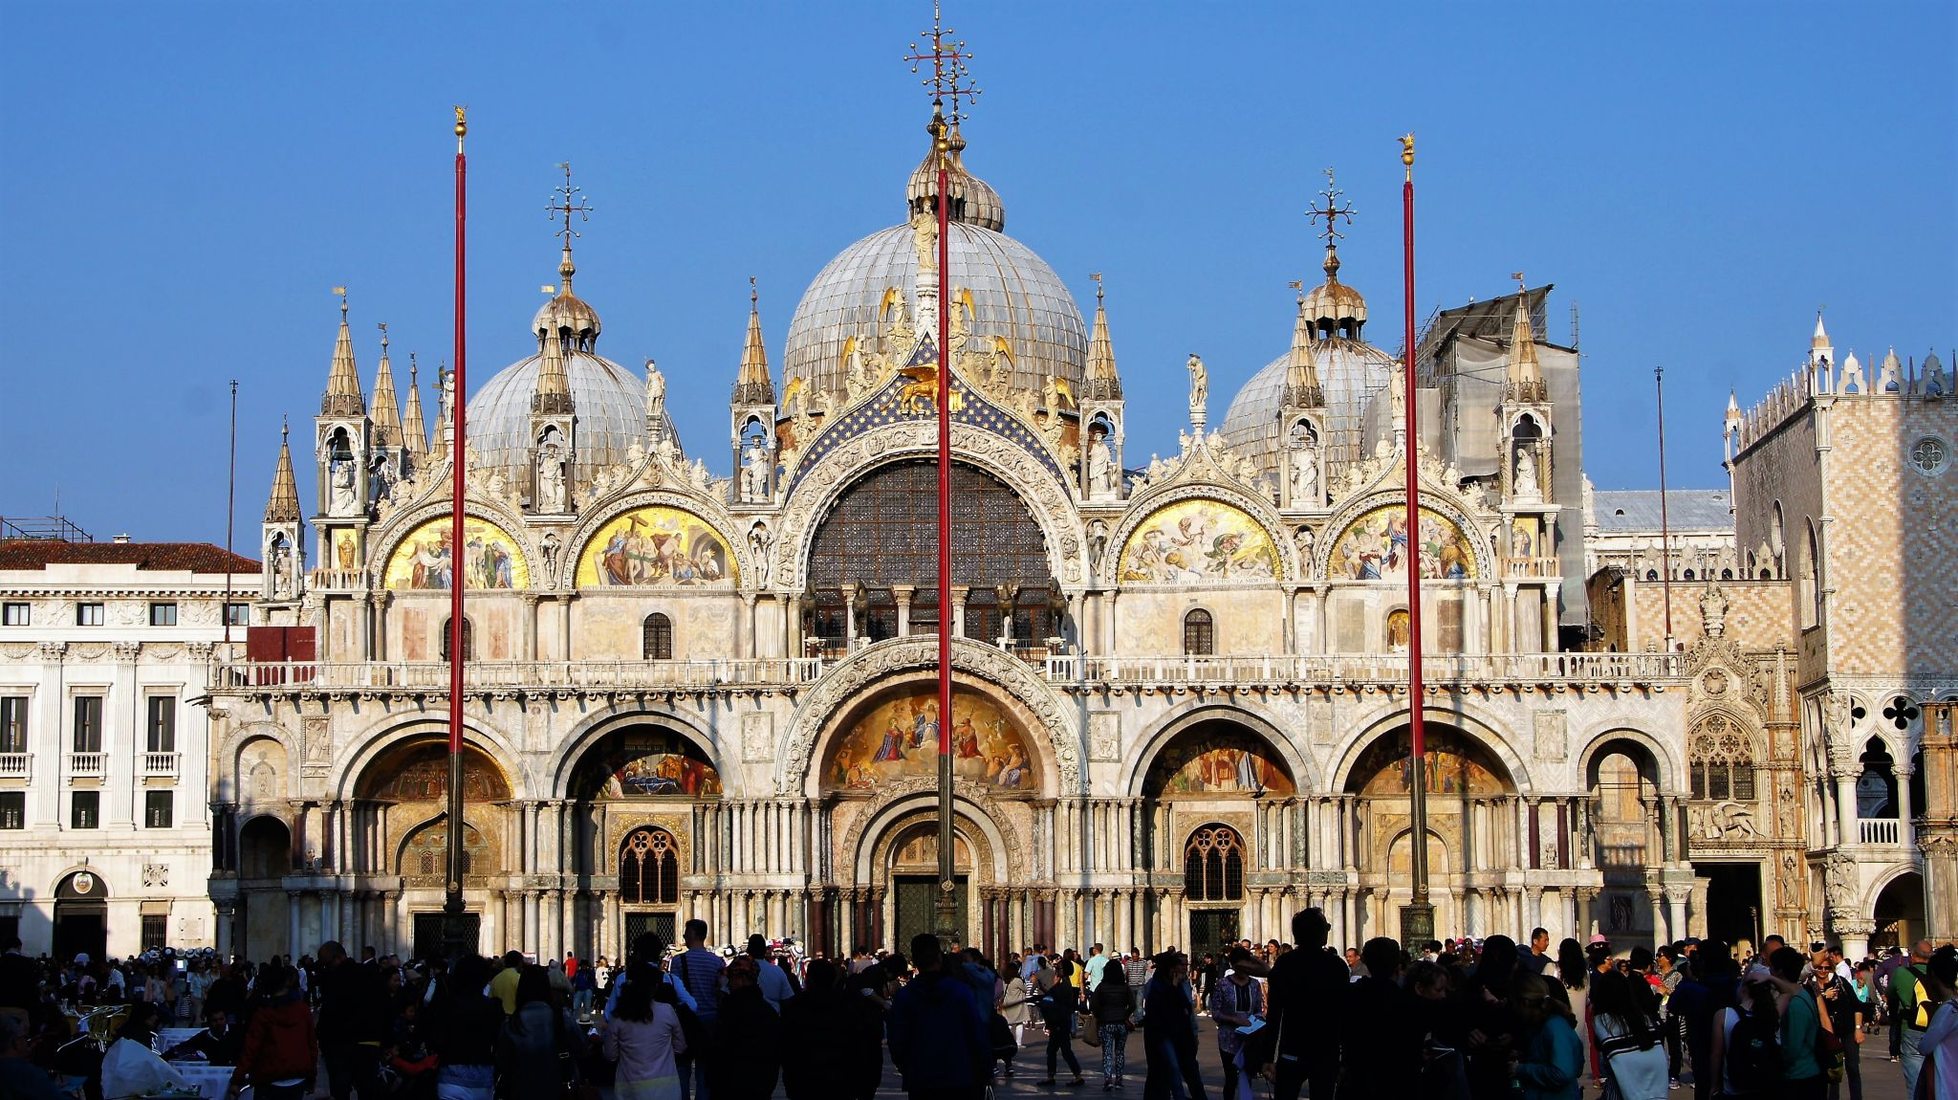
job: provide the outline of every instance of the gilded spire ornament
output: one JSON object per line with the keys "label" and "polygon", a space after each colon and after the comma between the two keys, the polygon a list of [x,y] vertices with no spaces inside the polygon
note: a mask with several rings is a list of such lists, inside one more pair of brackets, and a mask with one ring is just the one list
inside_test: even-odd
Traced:
{"label": "gilded spire ornament", "polygon": [[562,224],[558,231],[562,244],[559,294],[567,296],[572,294],[571,279],[576,270],[572,260],[572,241],[582,236],[573,226],[574,215],[580,221],[587,222],[594,209],[583,195],[583,189],[573,185],[571,165],[568,161],[557,164],[564,174],[564,183],[553,191],[553,200],[547,211],[554,221],[561,218]]}
{"label": "gilded spire ornament", "polygon": [[774,390],[759,318],[757,279],[749,276],[751,307],[734,396],[735,403],[746,405],[774,404]]}
{"label": "gilded spire ornament", "polygon": [[410,454],[421,455],[427,451],[426,426],[418,382],[418,366],[414,352],[410,354],[410,380],[404,416],[403,429],[405,448]]}
{"label": "gilded spire ornament", "polygon": [[403,435],[400,410],[389,355],[389,340],[386,322],[378,322],[381,338],[381,353],[377,372],[372,409],[370,415],[374,425],[374,440],[377,447],[390,448],[401,447]]}
{"label": "gilded spire ornament", "polygon": [[1286,377],[1286,383],[1281,402],[1286,407],[1315,408],[1324,406],[1323,390],[1319,379],[1312,327],[1306,313],[1302,281],[1295,280],[1288,285],[1299,292],[1297,313]]}
{"label": "gilded spire ornament", "polygon": [[1526,285],[1523,281],[1523,273],[1519,271],[1511,275],[1519,284],[1513,321],[1506,375],[1506,395],[1511,400],[1540,404],[1545,398],[1545,387],[1537,350]]}
{"label": "gilded spire ornament", "polygon": [[1087,396],[1094,399],[1111,400],[1121,399],[1122,391],[1105,308],[1105,289],[1101,272],[1095,272],[1090,275],[1096,286],[1096,308],[1088,357]]}

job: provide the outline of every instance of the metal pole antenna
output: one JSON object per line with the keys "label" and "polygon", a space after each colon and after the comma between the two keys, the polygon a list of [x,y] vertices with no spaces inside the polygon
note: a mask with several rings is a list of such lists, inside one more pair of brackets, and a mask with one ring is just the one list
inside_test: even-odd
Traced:
{"label": "metal pole antenna", "polygon": [[1664,611],[1665,651],[1670,654],[1674,648],[1671,593],[1673,565],[1670,549],[1670,534],[1665,449],[1665,437],[1663,407],[1663,367],[1655,367],[1655,384],[1657,403],[1657,415],[1659,479],[1662,527],[1662,595]]}
{"label": "metal pole antenna", "polygon": [[465,572],[461,551],[465,541],[465,454],[466,352],[465,322],[466,162],[463,143],[466,133],[466,108],[455,107],[455,281],[453,327],[454,363],[450,402],[453,421],[452,443],[451,558],[451,616],[449,626],[449,669],[447,819],[444,916],[444,951],[451,959],[475,949],[475,936],[464,908],[464,765],[463,756],[464,664],[469,635],[465,615]]}
{"label": "metal pole antenna", "polygon": [[226,649],[225,659],[230,660],[231,628],[231,613],[234,569],[231,564],[233,549],[235,510],[236,451],[237,432],[236,419],[238,381],[234,379],[229,382],[230,396],[230,429],[226,532],[226,574],[223,613],[223,639]]}
{"label": "metal pole antenna", "polygon": [[1414,256],[1414,187],[1411,179],[1415,140],[1411,133],[1400,138],[1405,176],[1403,190],[1404,266],[1404,439],[1409,637],[1410,813],[1410,866],[1412,875],[1410,903],[1401,909],[1401,931],[1404,949],[1417,953],[1434,935],[1434,911],[1429,892],[1427,851],[1423,655],[1419,522],[1419,489]]}

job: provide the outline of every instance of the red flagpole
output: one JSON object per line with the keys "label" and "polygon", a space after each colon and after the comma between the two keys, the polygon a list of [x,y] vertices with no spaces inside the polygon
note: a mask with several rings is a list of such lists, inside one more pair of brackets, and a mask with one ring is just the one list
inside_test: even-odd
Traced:
{"label": "red flagpole", "polygon": [[451,617],[449,627],[449,699],[446,887],[444,912],[449,921],[450,953],[462,950],[464,824],[463,819],[463,731],[465,632],[465,571],[463,558],[465,503],[465,451],[466,357],[465,318],[466,170],[463,142],[466,133],[465,109],[457,106],[455,128],[457,151],[455,159],[455,277],[453,331],[452,436]]}
{"label": "red flagpole", "polygon": [[936,401],[937,425],[938,617],[937,646],[938,668],[938,819],[940,892],[938,910],[941,936],[955,929],[955,872],[953,835],[951,605],[952,532],[951,523],[951,452],[949,320],[951,305],[949,287],[949,144],[947,120],[937,116],[934,120],[937,161],[938,331],[936,336],[938,363]]}
{"label": "red flagpole", "polygon": [[1419,951],[1423,942],[1433,938],[1433,910],[1429,896],[1426,840],[1425,751],[1422,616],[1417,443],[1418,433],[1415,325],[1413,135],[1402,138],[1405,175],[1403,191],[1404,265],[1404,438],[1409,636],[1409,708],[1411,764],[1411,904],[1402,910],[1403,945],[1411,951]]}

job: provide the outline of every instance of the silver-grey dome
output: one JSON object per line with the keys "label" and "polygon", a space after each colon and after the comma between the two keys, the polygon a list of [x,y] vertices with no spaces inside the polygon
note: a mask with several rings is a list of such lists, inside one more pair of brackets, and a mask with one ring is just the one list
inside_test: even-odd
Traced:
{"label": "silver-grey dome", "polygon": [[[604,466],[624,462],[629,445],[646,440],[644,380],[633,372],[587,351],[571,351],[564,355],[564,365],[575,408],[576,421],[573,478],[579,484],[587,483]],[[522,484],[530,461],[531,401],[543,360],[534,354],[500,371],[481,387],[468,402],[466,428],[470,450],[483,467],[501,469],[515,484]]]}
{"label": "silver-grey dome", "polygon": [[[1325,404],[1326,439],[1321,453],[1328,468],[1362,458],[1366,413],[1374,396],[1385,391],[1394,376],[1395,360],[1382,350],[1360,341],[1334,336],[1314,341],[1314,357]],[[1291,357],[1289,350],[1254,374],[1234,396],[1220,431],[1228,448],[1252,459],[1263,471],[1278,469],[1279,434],[1278,416]]]}
{"label": "silver-grey dome", "polygon": [[[950,286],[971,292],[974,312],[971,340],[989,347],[994,336],[1005,337],[1014,360],[1013,386],[1037,388],[1050,373],[1079,387],[1085,374],[1089,335],[1082,314],[1060,278],[1047,263],[1015,239],[975,225],[955,223],[950,226]],[[879,312],[888,288],[897,287],[910,303],[918,270],[910,225],[897,225],[857,241],[826,265],[806,290],[791,321],[784,357],[784,393],[794,378],[805,379],[812,390],[842,395],[847,391],[843,348],[848,337],[872,340],[880,334]]]}

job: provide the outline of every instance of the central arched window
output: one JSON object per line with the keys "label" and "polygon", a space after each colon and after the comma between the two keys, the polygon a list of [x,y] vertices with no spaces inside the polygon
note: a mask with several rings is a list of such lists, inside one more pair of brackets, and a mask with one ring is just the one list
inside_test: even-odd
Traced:
{"label": "central arched window", "polygon": [[1186,614],[1183,621],[1183,648],[1186,655],[1211,655],[1215,648],[1214,625],[1211,613],[1203,609],[1193,609]]}
{"label": "central arched window", "polygon": [[[899,586],[908,587],[905,617],[909,633],[935,633],[942,618],[937,603],[937,472],[932,461],[910,460],[883,465],[851,484],[820,523],[811,548],[806,629],[829,649],[841,648],[854,618],[856,637],[881,640],[897,633]],[[997,477],[974,467],[955,463],[952,469],[954,584],[964,591],[964,636],[991,642],[1006,635],[1009,620],[1015,645],[1026,648],[1062,631],[1044,533],[1021,497]],[[845,598],[846,585],[857,595],[854,609]]]}
{"label": "central arched window", "polygon": [[669,660],[673,659],[674,635],[671,620],[665,613],[654,612],[645,617],[642,626],[642,658],[646,660]]}
{"label": "central arched window", "polygon": [[[462,623],[462,657],[465,661],[475,659],[473,642],[473,623],[465,617]],[[442,625],[439,641],[440,658],[445,661],[450,660],[451,650],[451,634],[452,618],[445,618]]]}
{"label": "central arched window", "polygon": [[1727,717],[1716,714],[1704,718],[1697,726],[1689,744],[1689,761],[1692,799],[1750,801],[1755,799],[1755,766],[1750,737]]}
{"label": "central arched window", "polygon": [[639,828],[627,836],[622,847],[619,868],[619,886],[622,902],[629,905],[676,904],[678,895],[677,845],[672,834],[662,829],[649,826]]}
{"label": "central arched window", "polygon": [[1188,901],[1240,901],[1244,895],[1244,841],[1236,830],[1222,824],[1211,824],[1198,829],[1191,836],[1185,847],[1185,896]]}

